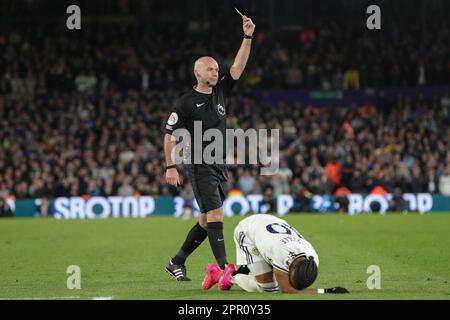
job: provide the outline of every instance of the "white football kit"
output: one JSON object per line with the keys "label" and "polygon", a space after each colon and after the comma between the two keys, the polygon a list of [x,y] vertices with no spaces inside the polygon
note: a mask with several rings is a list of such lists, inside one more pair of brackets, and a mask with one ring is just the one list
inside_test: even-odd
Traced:
{"label": "white football kit", "polygon": [[242,220],[238,225],[234,231],[234,240],[236,244],[236,265],[247,265],[252,275],[255,276],[270,272],[275,268],[285,272],[289,272],[289,266],[295,258],[301,255],[308,257],[313,256],[318,268],[319,262],[318,254],[309,242],[305,240],[299,232],[285,221],[277,217],[266,214],[255,214]]}

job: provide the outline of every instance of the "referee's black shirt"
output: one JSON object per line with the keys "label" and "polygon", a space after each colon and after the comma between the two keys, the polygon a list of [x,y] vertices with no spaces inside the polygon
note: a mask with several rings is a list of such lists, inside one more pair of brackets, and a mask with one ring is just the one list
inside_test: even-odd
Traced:
{"label": "referee's black shirt", "polygon": [[[225,163],[226,153],[226,109],[227,102],[226,97],[231,91],[236,82],[229,73],[221,78],[213,89],[212,93],[208,94],[200,93],[193,88],[188,92],[178,98],[166,124],[165,128],[165,132],[169,134],[173,134],[174,130],[184,128],[188,130],[191,136],[191,144],[188,152],[191,152],[191,162],[194,163],[194,154],[200,151],[195,149],[195,140],[201,141],[205,131],[212,128],[218,129],[221,132],[223,140],[223,163]],[[202,136],[198,137],[194,135],[194,121],[202,121]],[[197,142],[197,144],[202,146],[201,155],[206,146],[212,142],[203,140],[202,143]]]}

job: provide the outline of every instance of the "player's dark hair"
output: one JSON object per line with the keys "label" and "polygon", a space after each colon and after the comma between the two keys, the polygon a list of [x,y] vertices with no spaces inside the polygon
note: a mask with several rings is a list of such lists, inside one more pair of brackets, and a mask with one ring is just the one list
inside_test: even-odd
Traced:
{"label": "player's dark hair", "polygon": [[306,288],[313,284],[318,274],[318,269],[317,265],[312,256],[311,255],[308,259],[304,259],[299,261],[295,267],[293,271],[293,276],[292,283],[293,287],[297,289],[297,290],[301,290]]}

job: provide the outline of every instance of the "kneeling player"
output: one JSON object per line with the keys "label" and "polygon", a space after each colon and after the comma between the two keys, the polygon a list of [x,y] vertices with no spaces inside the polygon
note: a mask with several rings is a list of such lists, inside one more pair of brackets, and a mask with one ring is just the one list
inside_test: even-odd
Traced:
{"label": "kneeling player", "polygon": [[325,293],[348,293],[347,289],[339,287],[324,289],[318,289],[308,288],[315,280],[318,274],[319,260],[317,253],[310,243],[304,239],[302,235],[285,221],[275,216],[264,214],[255,214],[240,221],[234,232],[234,239],[236,244],[237,264],[242,266],[234,274],[231,281],[247,291],[252,292],[274,292],[279,291],[287,293],[306,293],[310,294]]}

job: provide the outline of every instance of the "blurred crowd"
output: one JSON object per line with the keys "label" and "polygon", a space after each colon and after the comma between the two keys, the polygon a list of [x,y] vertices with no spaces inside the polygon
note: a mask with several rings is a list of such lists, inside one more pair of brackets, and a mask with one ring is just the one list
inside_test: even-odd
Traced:
{"label": "blurred crowd", "polygon": [[[51,25],[19,26],[15,29],[0,31],[1,91],[20,96],[25,94],[30,96],[61,93],[101,94],[108,90],[122,91],[168,90],[183,91],[193,83],[192,65],[195,58],[206,54],[214,56],[224,68],[230,66],[240,45],[242,30],[238,20],[232,23],[217,19],[206,24],[194,21],[172,25],[169,29],[158,23],[150,21],[145,23],[102,25],[94,22],[77,33]],[[412,87],[444,85],[450,83],[450,29],[447,21],[433,21],[424,32],[417,25],[395,24],[375,32],[345,21],[335,21],[325,24],[321,20],[305,24],[299,31],[273,34],[262,26],[257,29],[249,63],[241,81],[242,88],[283,89],[288,88],[333,90],[390,87]]]}
{"label": "blurred crowd", "polygon": [[255,55],[255,62],[252,66],[247,80],[250,86],[257,85],[263,88],[300,88],[330,90],[390,87],[441,85],[450,83],[450,34],[447,24],[435,23],[422,38],[421,31],[417,26],[395,26],[378,34],[362,28],[356,28],[351,24],[333,22],[325,25],[318,22],[305,27],[302,31],[289,37],[285,45],[269,40],[265,42],[266,33],[259,34],[260,47]]}
{"label": "blurred crowd", "polygon": [[[144,26],[103,26],[95,24],[79,33],[39,26],[0,31],[0,197],[34,198],[89,195],[181,195],[192,198],[192,189],[186,176],[182,188],[176,189],[166,185],[163,178],[165,165],[162,144],[162,131],[175,98],[193,85],[192,64],[195,58],[207,53],[217,57],[224,69],[231,64],[240,43],[242,30],[231,23],[220,29],[213,23],[205,25],[195,23],[169,28],[150,22]],[[376,188],[385,192],[425,192],[450,195],[450,99],[445,95],[429,100],[402,97],[381,105],[334,106],[318,108],[311,106],[279,104],[269,106],[252,98],[251,89],[307,88],[312,89],[344,89],[444,85],[450,83],[450,37],[448,23],[440,21],[430,25],[424,35],[415,26],[395,27],[374,34],[339,23],[307,25],[293,38],[274,37],[263,29],[256,34],[251,59],[236,94],[229,100],[228,115],[229,128],[279,128],[281,132],[280,170],[276,176],[260,176],[257,166],[232,166],[229,175],[228,190],[238,189],[245,194],[262,193],[269,198],[287,192],[302,199],[309,194],[335,194],[339,192],[370,193]],[[214,28],[214,38],[208,33]]]}
{"label": "blurred crowd", "polygon": [[[404,97],[383,106],[320,107],[281,104],[272,106],[262,106],[252,97],[233,96],[230,100],[228,111],[228,126],[238,128],[279,128],[281,133],[280,146],[280,169],[276,176],[260,176],[257,166],[235,166],[230,169],[228,189],[240,189],[244,194],[265,192],[268,186],[275,195],[282,193],[301,194],[307,192],[315,194],[334,194],[339,188],[344,187],[355,193],[371,193],[376,186],[392,193],[397,187],[403,192],[426,192],[450,195],[450,127],[449,96],[431,101],[417,101]],[[26,102],[14,102],[14,107],[10,107],[10,100],[0,98],[0,191],[2,197],[11,194],[18,198],[91,195],[172,195],[180,191],[168,187],[162,179],[165,165],[162,144],[163,127],[171,106],[163,94],[154,90],[126,95],[110,92],[93,102],[78,94],[49,97]]]}

